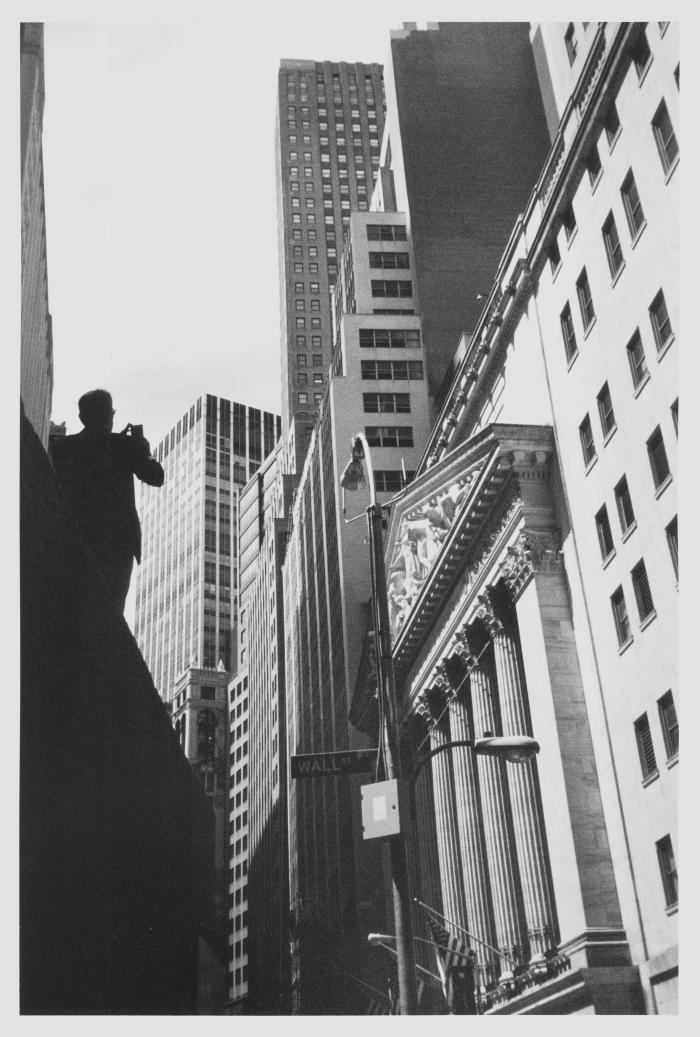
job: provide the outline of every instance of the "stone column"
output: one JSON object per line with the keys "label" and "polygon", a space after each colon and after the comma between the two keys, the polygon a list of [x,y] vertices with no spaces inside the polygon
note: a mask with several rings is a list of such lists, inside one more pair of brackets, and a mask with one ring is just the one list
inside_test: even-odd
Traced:
{"label": "stone column", "polygon": [[[443,907],[445,917],[467,929],[466,905],[462,877],[463,872],[455,807],[452,769],[449,750],[437,754],[431,761],[436,817],[436,825]],[[449,730],[444,718],[437,720],[444,707],[443,697],[433,691],[432,695],[422,694],[417,705],[418,711],[430,726],[430,748],[434,749],[450,741]]]}
{"label": "stone column", "polygon": [[[556,918],[546,856],[546,844],[540,811],[534,770],[536,763],[532,761],[524,764],[507,764],[506,768],[530,952],[529,963],[532,967],[542,966],[547,955],[555,950],[557,935]],[[495,597],[491,591],[479,597],[480,606],[478,615],[492,638],[503,736],[531,734],[524,684],[519,661],[515,630],[509,625],[502,610],[494,611]]]}
{"label": "stone column", "polygon": [[[466,747],[455,747],[452,752],[457,820],[464,874],[468,930],[492,948],[496,944],[484,832],[479,793],[476,759],[472,750]],[[473,739],[465,694],[451,689],[448,696],[451,737],[455,741]],[[486,946],[474,941],[472,949],[476,952],[479,986],[484,988],[494,985],[499,974],[497,955]],[[466,676],[463,685],[467,683]]]}
{"label": "stone column", "polygon": [[[493,757],[477,756],[476,768],[481,796],[481,806],[497,948],[517,965],[523,964],[524,933],[521,921],[520,884],[512,835],[509,823],[510,811],[504,762]],[[469,668],[474,731],[475,737],[481,737],[487,731],[495,732],[497,728],[497,717],[490,673],[483,661],[477,658],[472,637],[463,630],[460,636],[462,647],[462,656]],[[513,977],[513,967],[505,959],[498,957],[498,967],[501,982]]]}

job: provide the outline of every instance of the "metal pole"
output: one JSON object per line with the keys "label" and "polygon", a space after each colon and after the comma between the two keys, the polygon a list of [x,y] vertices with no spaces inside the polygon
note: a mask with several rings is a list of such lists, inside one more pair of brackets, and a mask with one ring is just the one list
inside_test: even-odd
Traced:
{"label": "metal pole", "polygon": [[[370,553],[374,594],[375,635],[378,657],[378,678],[383,709],[384,728],[383,751],[385,774],[388,779],[400,778],[399,727],[390,630],[382,531],[382,513],[374,498],[374,490],[369,452],[365,441],[365,455],[368,460],[368,473],[370,480],[372,502],[367,512],[370,538]],[[390,840],[391,869],[394,906],[396,946],[399,989],[399,1014],[417,1014],[417,1000],[409,883],[405,831]],[[401,822],[404,827],[411,822],[405,816]]]}

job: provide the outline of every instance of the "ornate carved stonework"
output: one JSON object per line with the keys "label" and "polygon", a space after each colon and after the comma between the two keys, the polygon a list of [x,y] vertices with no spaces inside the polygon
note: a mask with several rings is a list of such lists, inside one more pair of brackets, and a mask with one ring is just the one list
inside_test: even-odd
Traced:
{"label": "ornate carved stonework", "polygon": [[503,632],[503,624],[496,614],[493,605],[488,587],[485,593],[478,595],[477,600],[479,604],[476,613],[476,617],[482,622],[490,637],[494,637],[498,634]]}
{"label": "ornate carved stonework", "polygon": [[466,503],[473,485],[484,466],[481,462],[435,496],[421,502],[407,512],[400,525],[389,567],[389,581],[388,590],[392,638],[397,637],[437,558],[457,516]]}
{"label": "ornate carved stonework", "polygon": [[502,563],[501,574],[514,602],[518,598],[534,572],[563,572],[563,560],[560,550],[560,537],[558,531],[538,532],[523,530],[519,535],[517,542],[508,548],[508,558]]}
{"label": "ornate carved stonework", "polygon": [[431,709],[427,695],[422,693],[415,699],[415,712],[424,722],[429,729],[434,725],[436,720]]}

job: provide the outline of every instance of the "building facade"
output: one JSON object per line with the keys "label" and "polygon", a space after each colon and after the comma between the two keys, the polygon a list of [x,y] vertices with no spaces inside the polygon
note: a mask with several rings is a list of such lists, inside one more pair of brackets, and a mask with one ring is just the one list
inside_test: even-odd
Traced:
{"label": "building facade", "polygon": [[[441,895],[443,914],[490,945],[476,944],[481,1010],[497,1014],[677,1012],[677,600],[678,554],[676,505],[678,268],[678,34],[672,23],[573,23],[532,27],[547,107],[560,115],[550,153],[514,230],[472,335],[461,343],[457,368],[413,484],[392,515],[386,552],[389,582],[406,573],[402,546],[410,540],[421,563],[403,601],[392,604],[395,663],[405,726],[416,759],[444,742],[493,734],[534,734],[541,746],[537,761],[520,768],[455,749],[435,757],[418,786],[417,877],[423,900]],[[357,689],[355,713],[372,694],[371,679]]]}
{"label": "building facade", "polygon": [[[335,344],[331,379],[324,396],[305,464],[289,514],[288,542],[283,565],[288,754],[292,755],[376,746],[348,722],[351,696],[361,656],[371,594],[370,568],[363,511],[369,501],[366,491],[346,500],[347,516],[361,519],[346,525],[338,484],[356,434],[362,431],[373,447],[376,497],[384,502],[401,491],[405,473],[410,479],[429,431],[429,411],[419,319],[411,292],[413,262],[403,213],[355,213],[351,215],[334,301]],[[359,776],[289,781],[289,878],[292,913],[291,948],[292,1010],[304,1014],[359,1012],[357,980],[370,980],[382,962],[382,952],[367,946],[367,934],[386,925],[384,885],[379,852],[361,839]]]}
{"label": "building facade", "polygon": [[462,332],[472,332],[482,306],[480,298],[487,290],[515,220],[523,208],[550,146],[527,23],[507,22],[439,22],[419,31],[414,23],[405,23],[403,29],[392,31],[385,73],[387,112],[380,166],[392,171],[393,203],[385,207],[404,211],[415,258],[414,282],[421,315],[430,395],[436,402]]}
{"label": "building facade", "polygon": [[282,420],[290,470],[300,472],[324,387],[333,348],[329,291],[336,280],[344,233],[352,210],[368,210],[384,126],[384,97],[381,65],[283,60],[279,68],[278,89],[276,168],[280,278]]}
{"label": "building facade", "polygon": [[44,108],[44,36],[42,23],[21,23],[20,28],[21,222],[21,326],[20,393],[24,411],[46,449],[48,444],[53,386],[53,361],[52,324],[48,301],[46,237],[43,167],[42,135]]}
{"label": "building facade", "polygon": [[[231,731],[231,881],[234,953],[231,968],[231,1000],[237,1005],[245,998],[245,1011],[250,1014],[288,1014],[290,1009],[289,951],[289,898],[287,856],[287,774],[283,596],[281,582],[281,565],[286,539],[286,514],[295,477],[283,474],[281,441],[241,492],[239,518],[239,656],[242,668],[236,678],[236,707],[232,698]],[[235,900],[239,887],[235,872],[242,852],[248,871],[240,906]],[[247,912],[240,942],[235,922],[238,910]]]}
{"label": "building facade", "polygon": [[280,417],[208,394],[198,398],[154,451],[165,470],[165,484],[158,495],[142,487],[141,500],[143,547],[136,585],[135,636],[163,699],[170,700],[176,679],[189,666],[215,670],[221,662],[229,674],[234,668],[237,589],[237,522],[239,490],[273,449],[280,435]]}

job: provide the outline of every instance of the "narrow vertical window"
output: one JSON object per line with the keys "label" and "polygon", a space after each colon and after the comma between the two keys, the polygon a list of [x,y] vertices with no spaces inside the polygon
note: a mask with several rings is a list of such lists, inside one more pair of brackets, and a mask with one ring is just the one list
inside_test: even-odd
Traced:
{"label": "narrow vertical window", "polygon": [[608,110],[605,120],[604,126],[609,148],[611,149],[616,141],[621,131],[621,125],[618,112],[614,101]]}
{"label": "narrow vertical window", "polygon": [[604,505],[595,516],[596,528],[598,536],[602,560],[606,561],[614,551],[614,544],[606,506]]}
{"label": "narrow vertical window", "polygon": [[589,152],[586,161],[586,166],[588,173],[591,186],[595,187],[602,173],[602,166],[597,146],[595,143]]}
{"label": "narrow vertical window", "polygon": [[633,384],[635,389],[641,386],[645,382],[648,377],[648,371],[641,337],[637,329],[626,348],[631,371]]}
{"label": "narrow vertical window", "polygon": [[577,291],[584,330],[588,330],[592,323],[595,317],[595,312],[589,283],[585,267],[576,283]]}
{"label": "narrow vertical window", "polygon": [[651,123],[664,172],[668,173],[679,154],[679,149],[677,141],[665,101],[662,100]]}
{"label": "narrow vertical window", "polygon": [[634,46],[632,57],[639,81],[642,79],[651,61],[651,54],[645,30],[643,30],[640,34]]}
{"label": "narrow vertical window", "polygon": [[548,256],[552,275],[554,276],[561,266],[561,256],[557,240],[554,239],[549,249]]}
{"label": "narrow vertical window", "polygon": [[634,568],[631,573],[633,586],[640,620],[642,624],[655,613],[654,605],[645,564],[642,558]]}
{"label": "narrow vertical window", "polygon": [[656,843],[657,854],[667,909],[678,904],[678,872],[670,836],[666,835]]}
{"label": "narrow vertical window", "polygon": [[616,486],[614,491],[622,535],[625,536],[635,525],[636,521],[626,477],[627,476],[623,476]]}
{"label": "narrow vertical window", "polygon": [[573,65],[577,54],[578,45],[575,30],[573,23],[569,23],[564,38],[566,50],[570,65]]}
{"label": "narrow vertical window", "polygon": [[622,647],[632,640],[631,629],[622,587],[619,587],[611,597],[611,603],[619,647]]}
{"label": "narrow vertical window", "polygon": [[607,381],[601,389],[597,397],[598,408],[601,426],[604,437],[608,436],[616,426],[616,422],[610,393]]}
{"label": "narrow vertical window", "polygon": [[610,212],[603,226],[602,231],[605,248],[609,266],[612,278],[615,278],[624,265],[624,260],[618,233],[612,212]]}
{"label": "narrow vertical window", "polygon": [[571,310],[570,305],[567,303],[560,316],[562,333],[567,361],[571,361],[578,352]]}
{"label": "narrow vertical window", "polygon": [[658,701],[658,710],[667,757],[670,759],[677,755],[679,747],[679,726],[672,693],[669,689]]}
{"label": "narrow vertical window", "polygon": [[583,457],[586,468],[591,464],[596,457],[596,451],[589,414],[587,414],[579,427],[579,431]]}
{"label": "narrow vertical window", "polygon": [[562,221],[565,232],[567,243],[570,242],[576,232],[577,226],[573,205],[569,204],[566,208],[563,214]]}
{"label": "narrow vertical window", "polygon": [[670,472],[662,434],[658,425],[647,442],[647,449],[654,485],[657,490],[670,479]]}
{"label": "narrow vertical window", "polygon": [[631,236],[634,240],[645,224],[645,219],[636,183],[631,169],[630,169],[621,187],[621,193],[626,216]]}
{"label": "narrow vertical window", "polygon": [[673,337],[673,333],[663,292],[661,289],[655,297],[649,309],[649,314],[658,353],[670,342]]}
{"label": "narrow vertical window", "polygon": [[676,579],[678,580],[679,571],[678,548],[678,519],[676,515],[668,525],[665,531],[670,555]]}
{"label": "narrow vertical window", "polygon": [[644,779],[648,778],[658,773],[654,749],[648,718],[645,712],[641,717],[636,720],[634,726],[642,773]]}

